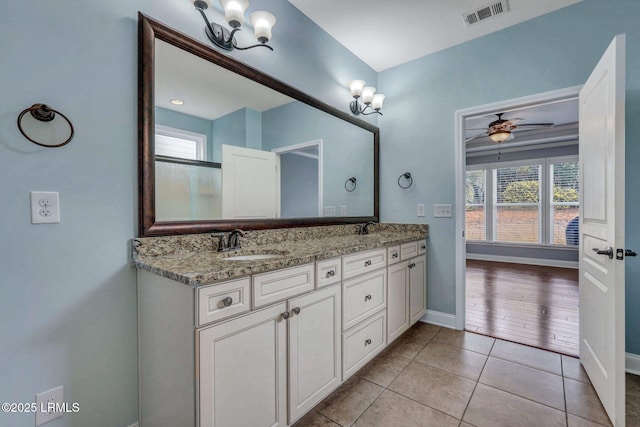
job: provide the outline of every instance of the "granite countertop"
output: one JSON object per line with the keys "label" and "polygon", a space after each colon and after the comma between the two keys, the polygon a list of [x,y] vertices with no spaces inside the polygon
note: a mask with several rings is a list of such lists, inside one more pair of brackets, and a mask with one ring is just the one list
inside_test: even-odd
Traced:
{"label": "granite countertop", "polygon": [[[272,231],[268,230],[249,232],[241,239],[242,250],[218,253],[215,249],[221,234],[213,234],[132,239],[132,266],[193,286],[197,286],[308,263],[352,253],[428,238],[428,226],[409,224],[378,224],[371,228],[371,235],[356,235],[354,226],[331,226],[291,229],[284,231]],[[281,257],[255,260],[225,260],[230,257],[265,253],[282,255]]]}

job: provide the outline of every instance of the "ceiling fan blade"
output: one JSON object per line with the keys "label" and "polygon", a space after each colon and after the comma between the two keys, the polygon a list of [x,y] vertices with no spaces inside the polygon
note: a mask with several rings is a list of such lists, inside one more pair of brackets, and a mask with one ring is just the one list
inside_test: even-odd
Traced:
{"label": "ceiling fan blade", "polygon": [[510,124],[520,121],[524,120],[526,119],[520,118],[514,118],[512,119],[507,119],[505,123],[509,123]]}
{"label": "ceiling fan blade", "polygon": [[521,124],[517,125],[517,127],[530,126],[536,126],[547,127],[554,126],[554,123],[527,123],[525,124]]}
{"label": "ceiling fan blade", "polygon": [[467,131],[476,130],[482,130],[486,132],[487,128],[488,127],[483,127],[481,128],[468,128],[464,129]]}
{"label": "ceiling fan blade", "polygon": [[472,137],[466,139],[465,142],[469,142],[473,140],[478,138],[487,136],[487,132],[483,132],[483,133],[478,134]]}

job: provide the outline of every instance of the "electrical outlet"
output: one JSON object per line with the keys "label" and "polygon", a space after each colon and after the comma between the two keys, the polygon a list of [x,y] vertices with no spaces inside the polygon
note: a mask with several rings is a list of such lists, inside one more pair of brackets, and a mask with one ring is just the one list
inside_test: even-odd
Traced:
{"label": "electrical outlet", "polygon": [[36,395],[36,402],[37,408],[35,420],[35,425],[39,426],[64,415],[63,409],[64,395],[63,386],[60,386],[53,389],[40,393]]}
{"label": "electrical outlet", "polygon": [[347,205],[341,205],[340,208],[340,215],[343,216],[347,216]]}
{"label": "electrical outlet", "polygon": [[434,212],[433,216],[436,217],[446,217],[450,218],[453,216],[452,213],[452,205],[450,204],[437,204],[435,205],[434,206]]}
{"label": "electrical outlet", "polygon": [[324,216],[336,216],[336,207],[334,206],[325,206],[324,209]]}
{"label": "electrical outlet", "polygon": [[425,217],[425,205],[423,204],[417,204],[417,216],[420,217]]}
{"label": "electrical outlet", "polygon": [[31,224],[50,223],[60,223],[59,196],[58,192],[42,192],[32,191],[30,193],[31,209]]}

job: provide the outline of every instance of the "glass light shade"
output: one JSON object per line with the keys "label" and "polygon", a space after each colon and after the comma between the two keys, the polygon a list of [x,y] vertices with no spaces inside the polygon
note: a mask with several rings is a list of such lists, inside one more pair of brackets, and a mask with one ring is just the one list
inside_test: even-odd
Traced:
{"label": "glass light shade", "polygon": [[489,137],[492,141],[498,143],[502,142],[506,140],[510,137],[511,133],[512,132],[504,131],[501,131],[490,134]]}
{"label": "glass light shade", "polygon": [[241,26],[244,22],[244,13],[247,8],[249,4],[248,0],[219,0],[224,10],[225,14],[225,18],[228,24],[233,28],[237,28]]}
{"label": "glass light shade", "polygon": [[363,91],[362,92],[362,102],[368,105],[372,102],[376,89],[375,87],[364,87]]}
{"label": "glass light shade", "polygon": [[365,83],[365,81],[361,80],[354,80],[349,83],[351,94],[351,95],[356,98],[360,97],[362,94]]}
{"label": "glass light shade", "polygon": [[255,37],[262,43],[267,43],[271,39],[272,35],[271,30],[276,22],[276,18],[271,13],[263,11],[257,11],[252,13],[250,17],[251,22],[254,28]]}
{"label": "glass light shade", "polygon": [[381,94],[376,94],[373,96],[372,105],[373,109],[378,110],[382,108],[385,95]]}

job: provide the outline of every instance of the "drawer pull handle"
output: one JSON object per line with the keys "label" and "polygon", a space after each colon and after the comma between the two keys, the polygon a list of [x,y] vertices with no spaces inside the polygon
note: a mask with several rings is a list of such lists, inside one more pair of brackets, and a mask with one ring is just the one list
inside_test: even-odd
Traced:
{"label": "drawer pull handle", "polygon": [[222,302],[224,306],[224,307],[228,307],[232,305],[233,301],[234,300],[230,297],[227,297],[223,299]]}
{"label": "drawer pull handle", "polygon": [[368,261],[365,261],[364,265],[366,266],[364,267],[371,266],[372,262],[371,260],[367,260]]}
{"label": "drawer pull handle", "polygon": [[297,315],[301,312],[301,309],[298,307],[296,307],[292,309],[292,312]]}
{"label": "drawer pull handle", "polygon": [[392,254],[392,258],[398,258],[398,256],[399,256],[397,252],[395,252]]}
{"label": "drawer pull handle", "polygon": [[366,348],[366,346],[371,344],[372,342],[372,340],[371,339],[367,339],[364,344],[365,346]]}
{"label": "drawer pull handle", "polygon": [[426,245],[421,245],[420,248],[421,250],[425,250],[426,249]]}
{"label": "drawer pull handle", "polygon": [[411,263],[407,266],[410,268],[414,268],[416,265],[415,263]]}
{"label": "drawer pull handle", "polygon": [[288,319],[290,316],[289,312],[286,311],[282,313],[281,316],[284,320]]}
{"label": "drawer pull handle", "polygon": [[330,270],[326,273],[326,277],[329,278],[335,276],[335,270]]}
{"label": "drawer pull handle", "polygon": [[372,299],[372,295],[366,295],[364,301],[365,299],[365,302]]}

